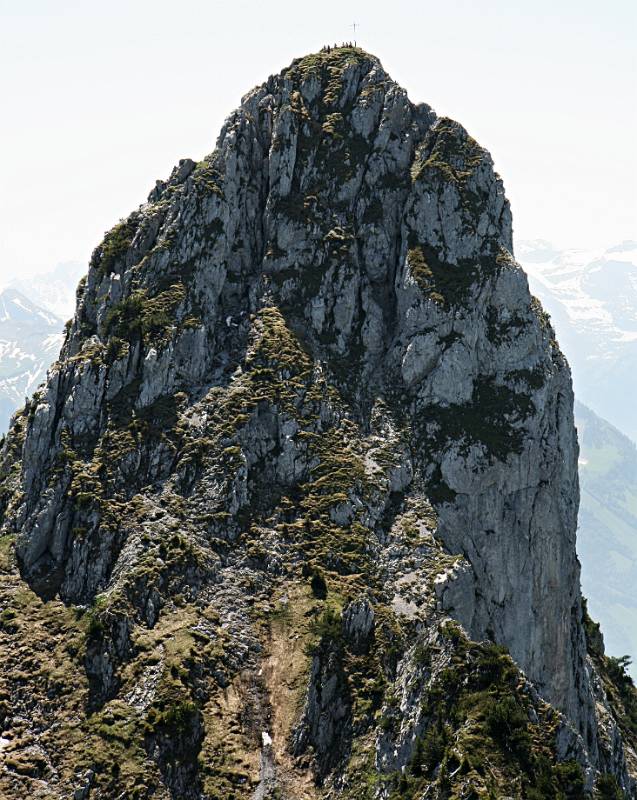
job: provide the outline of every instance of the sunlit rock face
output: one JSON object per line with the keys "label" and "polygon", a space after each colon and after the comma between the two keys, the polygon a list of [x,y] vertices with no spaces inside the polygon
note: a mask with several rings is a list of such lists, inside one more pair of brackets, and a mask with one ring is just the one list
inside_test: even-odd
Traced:
{"label": "sunlit rock face", "polygon": [[[71,658],[84,710],[40,735],[49,768],[65,763],[79,789],[107,798],[135,786],[139,797],[362,797],[412,797],[425,790],[518,791],[575,784],[590,788],[599,770],[632,792],[621,737],[603,685],[587,653],[575,539],[578,500],[577,453],[570,374],[551,327],[512,256],[510,210],[491,158],[458,124],[410,101],[373,57],[356,48],[340,48],[305,57],[248,94],[224,124],[215,152],[198,164],[184,159],[140,208],[113,228],[95,251],[64,346],[45,386],[15,419],[3,452],[3,533],[14,538],[21,579],[49,603],[80,607],[75,624],[85,637]],[[54,752],[60,727],[83,734],[63,755]],[[474,742],[481,740],[495,767],[482,773]],[[503,741],[497,722],[503,715],[518,744]],[[119,742],[127,744],[128,759],[114,771]],[[99,764],[91,752],[109,743]]]}

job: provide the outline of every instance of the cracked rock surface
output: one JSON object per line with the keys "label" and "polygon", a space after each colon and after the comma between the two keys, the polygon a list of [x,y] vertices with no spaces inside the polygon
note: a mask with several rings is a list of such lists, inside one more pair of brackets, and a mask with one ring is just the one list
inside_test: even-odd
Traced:
{"label": "cracked rock surface", "polygon": [[348,46],[306,56],[247,94],[222,127],[215,151],[199,163],[186,159],[95,249],[60,356],[43,386],[16,416],[0,453],[1,586],[0,791],[6,797],[331,798],[589,797],[596,780],[634,798],[636,700],[610,662],[581,598],[575,543],[578,503],[577,446],[570,373],[551,326],[513,257],[510,209],[490,155],[458,124],[412,102],[372,55]]}

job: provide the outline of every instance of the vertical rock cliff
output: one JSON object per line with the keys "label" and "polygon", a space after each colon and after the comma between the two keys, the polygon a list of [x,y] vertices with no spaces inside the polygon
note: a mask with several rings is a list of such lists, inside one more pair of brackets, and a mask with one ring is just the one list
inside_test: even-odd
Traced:
{"label": "vertical rock cliff", "polygon": [[15,418],[2,450],[3,615],[3,793],[39,790],[42,797],[305,798],[588,797],[596,784],[601,797],[633,796],[635,700],[619,664],[609,672],[600,637],[581,602],[575,540],[578,501],[577,452],[570,373],[549,323],[512,254],[510,210],[490,156],[459,124],[411,102],[374,57],[358,49],[336,48],[301,59],[248,94],[222,128],[215,151],[198,164],[184,159],[139,209],[108,232],[93,256],[62,351],[44,386]]}

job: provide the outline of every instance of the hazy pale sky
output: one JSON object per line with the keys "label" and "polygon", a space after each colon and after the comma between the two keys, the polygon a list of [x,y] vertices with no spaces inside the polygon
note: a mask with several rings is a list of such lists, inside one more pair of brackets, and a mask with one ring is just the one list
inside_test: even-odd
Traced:
{"label": "hazy pale sky", "polygon": [[199,159],[212,150],[221,124],[247,90],[302,55],[326,44],[353,38],[351,22],[359,23],[358,44],[379,56],[388,72],[407,89],[413,102],[427,101],[437,113],[455,117],[491,152],[511,200],[517,238],[548,238],[559,246],[601,247],[637,235],[637,4],[632,0],[514,0],[423,2],[400,0],[343,0],[256,2],[201,0],[75,0],[0,0],[0,281],[49,269],[62,260],[87,260],[105,231],[143,201],[157,178],[166,177],[180,157]]}

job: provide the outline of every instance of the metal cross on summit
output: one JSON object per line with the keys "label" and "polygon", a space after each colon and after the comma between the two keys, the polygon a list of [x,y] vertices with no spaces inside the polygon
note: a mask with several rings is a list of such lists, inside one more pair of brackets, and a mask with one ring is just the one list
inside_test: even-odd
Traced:
{"label": "metal cross on summit", "polygon": [[352,25],[354,34],[354,45],[356,48],[356,33],[357,23],[354,22]]}

